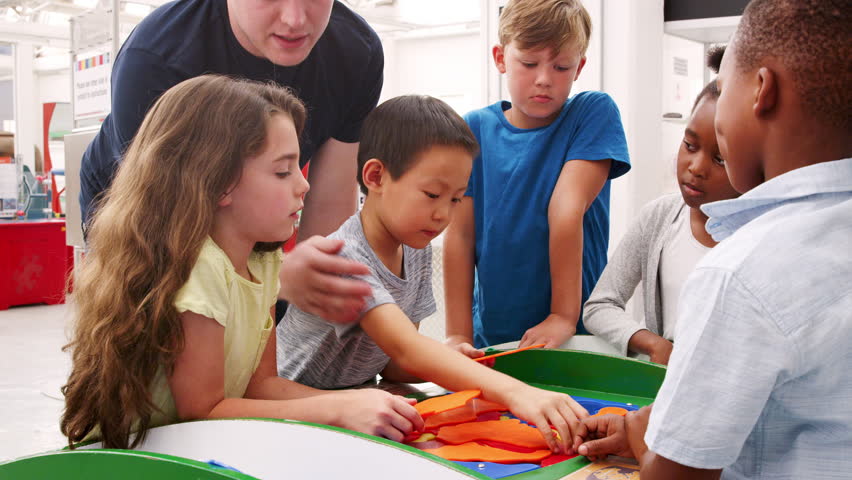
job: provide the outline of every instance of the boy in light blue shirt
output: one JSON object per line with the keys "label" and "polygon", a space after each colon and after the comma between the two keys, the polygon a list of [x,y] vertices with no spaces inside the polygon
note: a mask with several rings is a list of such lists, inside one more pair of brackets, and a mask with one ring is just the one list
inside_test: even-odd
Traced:
{"label": "boy in light blue shirt", "polygon": [[706,228],[720,244],[700,262],[682,290],[677,336],[666,377],[655,404],[621,420],[601,417],[586,423],[589,438],[606,437],[580,446],[579,453],[597,458],[605,453],[633,454],[640,462],[642,479],[848,479],[852,470],[852,293],[852,79],[849,74],[851,9],[834,0],[753,0],[746,9],[739,27],[722,60],[715,127],[731,184],[744,195],[702,207],[710,218]]}
{"label": "boy in light blue shirt", "polygon": [[581,309],[606,264],[609,229],[609,182],[630,169],[625,137],[618,109],[610,96],[600,92],[583,92],[569,98],[571,89],[586,63],[585,53],[591,32],[591,19],[579,0],[512,0],[502,10],[499,29],[500,43],[493,48],[494,63],[506,79],[512,103],[504,101],[470,113],[465,117],[482,149],[475,161],[467,192],[444,241],[447,336],[452,344],[481,347],[519,340],[521,347],[541,343],[555,348],[576,333],[586,333],[580,320]]}

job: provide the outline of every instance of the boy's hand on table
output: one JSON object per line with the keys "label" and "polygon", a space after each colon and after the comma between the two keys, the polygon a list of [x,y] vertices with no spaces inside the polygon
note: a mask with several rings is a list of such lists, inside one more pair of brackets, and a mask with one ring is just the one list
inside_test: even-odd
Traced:
{"label": "boy's hand on table", "polygon": [[581,434],[583,442],[578,448],[578,453],[593,461],[604,459],[609,455],[615,455],[625,457],[634,457],[628,440],[625,417],[618,415],[608,414],[603,416],[588,417],[582,421]]}
{"label": "boy's hand on table", "polygon": [[421,416],[413,406],[416,400],[394,395],[384,391],[375,389],[360,389],[335,392],[329,395],[341,395],[338,402],[341,406],[338,416],[338,420],[335,424],[344,428],[361,432],[399,442],[410,432],[423,430],[424,422]]}
{"label": "boy's hand on table", "polygon": [[[581,431],[580,419],[588,417],[588,412],[572,398],[566,394],[540,389],[525,384],[509,396],[507,406],[514,415],[523,420],[535,425],[544,438],[549,448],[554,452],[567,454],[575,449],[580,445],[581,439],[579,435]],[[558,440],[554,432],[554,428],[558,434]]]}
{"label": "boy's hand on table", "polygon": [[573,336],[576,332],[576,320],[572,321],[562,315],[552,313],[542,322],[526,331],[519,344],[519,348],[539,344],[545,344],[545,348],[557,348]]}
{"label": "boy's hand on table", "polygon": [[647,429],[652,408],[652,406],[646,406],[637,411],[628,412],[625,418],[625,423],[627,431],[627,436],[630,447],[633,454],[632,456],[642,463],[642,458],[648,450],[644,437]]}
{"label": "boy's hand on table", "polygon": [[279,296],[306,312],[334,322],[346,323],[356,321],[364,306],[364,298],[372,293],[369,285],[363,281],[342,277],[342,275],[364,275],[370,272],[369,267],[336,255],[344,245],[342,241],[315,236],[299,243],[285,258],[280,271],[281,288]]}
{"label": "boy's hand on table", "polygon": [[[446,339],[445,344],[455,350],[472,359],[476,359],[485,356],[485,352],[479,349],[477,349],[466,339],[455,336]],[[493,366],[494,360],[490,359],[479,363],[490,367]]]}

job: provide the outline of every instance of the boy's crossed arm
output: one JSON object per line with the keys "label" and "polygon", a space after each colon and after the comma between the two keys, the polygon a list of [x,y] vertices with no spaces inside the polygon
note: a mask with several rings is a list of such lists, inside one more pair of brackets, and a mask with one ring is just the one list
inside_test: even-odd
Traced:
{"label": "boy's crossed arm", "polygon": [[[568,395],[534,388],[518,380],[479,364],[450,347],[420,334],[405,314],[397,305],[390,303],[373,308],[365,314],[360,323],[362,328],[391,359],[391,365],[384,372],[398,374],[398,368],[417,378],[427,380],[453,391],[479,389],[486,399],[505,405],[517,416],[537,426],[551,450],[565,452],[579,445],[578,429],[579,419],[588,415],[584,408]],[[551,426],[559,433],[560,442],[554,437]]]}

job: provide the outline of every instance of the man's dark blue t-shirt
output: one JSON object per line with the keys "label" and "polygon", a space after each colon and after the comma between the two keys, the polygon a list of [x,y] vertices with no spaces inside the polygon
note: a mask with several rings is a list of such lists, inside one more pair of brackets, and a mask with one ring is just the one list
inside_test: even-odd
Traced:
{"label": "man's dark blue t-shirt", "polygon": [[121,48],[112,71],[112,108],[82,159],[80,204],[83,222],[87,219],[93,200],[110,185],[121,157],[135,134],[148,110],[163,92],[184,80],[208,73],[221,74],[261,81],[271,81],[290,87],[306,106],[309,117],[300,140],[302,166],[307,162],[321,145],[331,138],[347,143],[358,142],[363,119],[377,104],[382,89],[384,60],[381,43],[375,31],[360,17],[339,2],[335,1],[327,28],[306,59],[299,66],[283,67],[252,55],[240,46],[231,29],[225,0],[181,0],[160,6],[137,26]]}

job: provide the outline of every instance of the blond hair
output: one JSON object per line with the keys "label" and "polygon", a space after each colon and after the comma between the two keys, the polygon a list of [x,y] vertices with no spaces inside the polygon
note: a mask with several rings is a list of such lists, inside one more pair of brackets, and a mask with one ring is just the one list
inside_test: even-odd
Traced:
{"label": "blond hair", "polygon": [[[79,268],[74,285],[73,302],[75,326],[71,342],[64,348],[72,350],[72,371],[64,388],[65,408],[59,427],[72,446],[98,428],[106,448],[133,448],[143,440],[155,409],[149,388],[161,368],[169,375],[184,344],[182,325],[174,303],[178,291],[187,281],[204,242],[212,227],[218,200],[240,177],[245,159],[260,153],[266,144],[266,124],[272,115],[284,114],[293,120],[297,132],[301,132],[305,121],[305,108],[286,88],[207,74],[182,82],[163,94],[146,115],[92,221],[88,238],[89,251]],[[254,250],[269,250],[279,244],[258,244]],[[140,432],[131,442],[131,434]]]}
{"label": "blond hair", "polygon": [[510,0],[501,12],[498,33],[500,44],[505,46],[514,41],[517,47],[525,50],[550,49],[555,55],[566,46],[576,47],[583,56],[588,48],[592,27],[590,17],[580,0]]}

